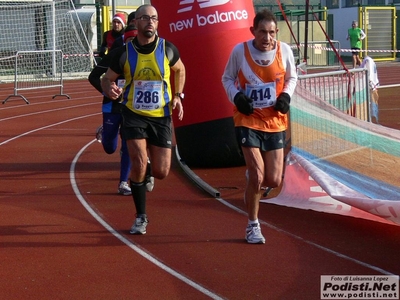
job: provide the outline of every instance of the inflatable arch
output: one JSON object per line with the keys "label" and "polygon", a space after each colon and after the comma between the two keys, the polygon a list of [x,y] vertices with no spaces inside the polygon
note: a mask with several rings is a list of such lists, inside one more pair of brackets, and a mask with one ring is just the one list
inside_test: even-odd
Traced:
{"label": "inflatable arch", "polygon": [[186,76],[184,107],[184,119],[180,121],[174,117],[173,122],[176,141],[181,158],[191,167],[225,167],[243,165],[244,161],[235,137],[233,119],[233,108],[227,97],[221,81],[223,72],[231,51],[236,44],[252,38],[250,30],[254,16],[254,9],[252,1],[248,0],[210,0],[176,1],[152,0],[152,5],[156,6],[159,16],[159,35],[175,44],[178,48],[186,68]]}

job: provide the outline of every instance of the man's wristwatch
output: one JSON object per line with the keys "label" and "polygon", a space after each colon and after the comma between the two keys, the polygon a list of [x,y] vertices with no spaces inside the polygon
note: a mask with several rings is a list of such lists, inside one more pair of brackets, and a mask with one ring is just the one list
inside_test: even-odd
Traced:
{"label": "man's wristwatch", "polygon": [[178,96],[181,100],[182,102],[184,99],[184,93],[175,93],[175,96]]}

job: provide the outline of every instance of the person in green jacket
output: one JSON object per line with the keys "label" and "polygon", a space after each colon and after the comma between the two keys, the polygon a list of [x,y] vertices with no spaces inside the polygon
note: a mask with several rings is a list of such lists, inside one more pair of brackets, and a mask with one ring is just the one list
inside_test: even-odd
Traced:
{"label": "person in green jacket", "polygon": [[358,27],[358,22],[354,20],[353,22],[352,20],[352,26],[348,31],[347,40],[350,40],[350,44],[352,51],[353,49],[352,54],[353,68],[357,67],[356,66],[361,64],[361,61],[359,55],[362,46],[362,42],[361,42],[366,36],[366,35],[362,29]]}

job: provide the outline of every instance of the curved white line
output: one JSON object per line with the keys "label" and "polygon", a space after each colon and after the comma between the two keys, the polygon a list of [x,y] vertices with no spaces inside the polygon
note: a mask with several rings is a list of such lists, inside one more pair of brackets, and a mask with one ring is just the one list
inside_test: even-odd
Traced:
{"label": "curved white line", "polygon": [[181,274],[166,265],[131,241],[126,238],[119,233],[103,219],[96,213],[86,201],[80,192],[76,182],[75,175],[75,167],[77,162],[79,158],[88,146],[89,147],[92,143],[97,142],[96,138],[82,148],[77,154],[73,160],[71,164],[70,171],[70,180],[71,184],[76,196],[87,211],[106,229],[113,235],[122,242],[130,248],[146,259],[171,275],[182,281],[200,292],[208,296],[213,299],[224,299],[203,287]]}
{"label": "curved white line", "polygon": [[384,88],[393,88],[400,87],[400,84],[392,84],[388,85],[383,85],[378,87],[378,90]]}
{"label": "curved white line", "polygon": [[[282,233],[296,239],[320,249],[326,252],[333,254],[333,255],[350,261],[362,266],[376,271],[386,275],[399,275],[387,271],[378,267],[369,264],[350,257],[320,245],[316,243],[312,242],[294,234],[279,228],[265,221],[259,220],[260,223],[274,230]],[[247,216],[246,212],[233,205],[221,198],[216,198],[219,202],[240,213]]]}
{"label": "curved white line", "polygon": [[[75,166],[78,159],[85,149],[98,140],[94,139],[81,149],[77,154],[71,164],[70,171],[70,181],[75,194],[81,203],[96,220],[113,235],[137,253],[173,276],[213,299],[224,299],[208,290],[167,266],[118,233],[92,209],[81,194],[75,180]],[[365,267],[369,268],[386,275],[397,275],[372,265],[360,261],[310,241],[291,233],[281,229],[267,222],[260,220],[260,223],[270,228],[304,242],[315,247],[341,258],[348,260]],[[78,117],[35,129],[19,135],[0,143],[0,146],[18,138],[40,130],[48,128],[72,121],[100,114],[98,113]],[[221,198],[214,198],[219,202],[239,213],[247,216],[247,213]]]}
{"label": "curved white line", "polygon": [[[70,171],[70,181],[75,194],[81,203],[92,216],[104,227],[112,234],[125,244],[130,248],[163,270],[180,280],[202,293],[208,296],[213,299],[222,300],[222,298],[212,292],[208,290],[181,274],[172,269],[161,262],[121,235],[116,231],[95,212],[89,205],[81,194],[77,186],[75,178],[75,169],[76,163],[83,152],[88,146],[97,141],[95,138],[94,140],[90,142],[79,151],[73,160],[71,164]],[[74,118],[38,128],[24,133],[19,135],[0,143],[0,146],[14,140],[31,133],[55,126],[72,121],[96,115],[101,113],[95,113],[87,115]]]}
{"label": "curved white line", "polygon": [[100,103],[98,102],[94,102],[92,103],[88,103],[72,106],[64,107],[53,109],[40,111],[32,113],[23,114],[5,118],[0,119],[0,122],[5,121],[11,120],[13,119],[25,117],[35,115],[51,112],[59,111],[64,110],[75,108],[77,108],[90,105],[97,105]]}
{"label": "curved white line", "polygon": [[[51,101],[52,104],[62,102],[68,102],[68,105],[70,102],[77,101],[81,101],[85,99],[93,99],[93,97],[91,96],[83,96],[83,97],[68,99],[63,99],[57,100],[55,99]],[[15,108],[26,107],[27,105],[25,102],[23,104],[12,106],[4,106],[0,107],[0,110],[17,109]],[[40,102],[31,102],[29,105],[30,106],[43,105],[47,105],[50,103],[47,101],[44,101]],[[39,98],[37,97],[30,97],[31,101],[33,99]],[[101,100],[98,101],[100,102],[96,102],[101,104]],[[70,95],[72,95],[71,92]]]}
{"label": "curved white line", "polygon": [[[363,262],[340,253],[320,245],[305,239],[292,233],[288,232],[273,225],[267,222],[263,221],[259,219],[260,223],[274,230],[282,233],[308,244],[339,257],[350,261],[363,266],[374,270],[387,275],[397,275],[380,268]],[[215,191],[214,193],[214,188],[210,186],[206,183],[201,180],[194,172],[185,172],[195,183],[202,188],[207,192],[212,195],[212,197],[224,205],[230,208],[239,213],[247,216],[246,212],[231,204],[225,200],[219,197],[214,197]],[[178,149],[176,147],[176,154],[178,161],[180,161],[180,157]]]}
{"label": "curved white line", "polygon": [[16,139],[34,132],[49,128],[72,121],[88,117],[93,116],[100,114],[100,113],[101,112],[82,116],[81,116],[70,119],[63,121],[59,122],[49,125],[38,128],[35,129],[24,133],[4,141],[0,143],[0,146],[5,144]]}

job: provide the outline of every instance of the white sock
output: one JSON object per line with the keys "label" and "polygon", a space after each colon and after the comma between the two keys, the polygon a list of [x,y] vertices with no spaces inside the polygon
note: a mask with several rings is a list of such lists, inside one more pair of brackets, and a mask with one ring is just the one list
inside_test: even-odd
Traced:
{"label": "white sock", "polygon": [[254,220],[248,220],[248,224],[251,225],[258,224],[259,223],[258,219]]}

